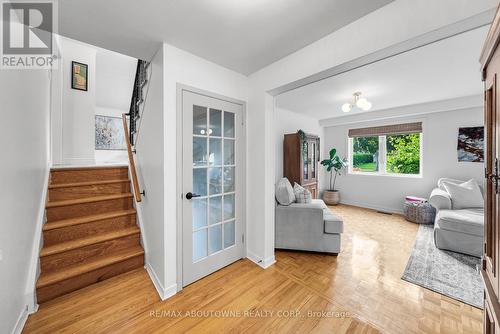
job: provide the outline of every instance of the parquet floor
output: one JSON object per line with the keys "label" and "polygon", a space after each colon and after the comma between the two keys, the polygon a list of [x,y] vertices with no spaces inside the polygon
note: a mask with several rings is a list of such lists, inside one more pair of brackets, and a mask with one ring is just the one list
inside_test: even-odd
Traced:
{"label": "parquet floor", "polygon": [[280,251],[276,253],[277,263],[264,271],[248,260],[241,260],[189,286],[168,300],[161,302],[145,270],[137,270],[80,290],[41,305],[38,312],[30,316],[25,327],[24,333],[264,333],[454,333],[473,334],[482,332],[482,311],[406,282],[400,279],[410,253],[418,227],[396,215],[390,216],[369,210],[346,206],[331,208],[344,218],[343,251],[338,257],[315,253]]}

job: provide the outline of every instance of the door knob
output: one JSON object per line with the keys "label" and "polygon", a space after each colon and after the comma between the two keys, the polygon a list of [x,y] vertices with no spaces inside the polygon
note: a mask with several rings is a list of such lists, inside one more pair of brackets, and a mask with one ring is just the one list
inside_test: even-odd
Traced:
{"label": "door knob", "polygon": [[192,192],[188,192],[186,195],[186,199],[190,200],[191,199],[196,197],[200,197],[201,195],[190,193]]}

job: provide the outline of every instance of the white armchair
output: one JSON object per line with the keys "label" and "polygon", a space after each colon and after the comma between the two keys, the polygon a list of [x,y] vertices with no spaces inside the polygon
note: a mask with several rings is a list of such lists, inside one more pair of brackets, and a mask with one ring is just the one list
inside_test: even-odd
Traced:
{"label": "white armchair", "polygon": [[446,190],[443,186],[443,182],[451,182],[457,184],[464,182],[462,181],[450,179],[440,179],[438,182],[438,187],[432,191],[429,201],[437,210],[434,227],[434,240],[437,248],[466,254],[478,257],[482,256],[483,248],[484,226],[484,208],[477,207],[465,208],[454,208],[452,196]]}

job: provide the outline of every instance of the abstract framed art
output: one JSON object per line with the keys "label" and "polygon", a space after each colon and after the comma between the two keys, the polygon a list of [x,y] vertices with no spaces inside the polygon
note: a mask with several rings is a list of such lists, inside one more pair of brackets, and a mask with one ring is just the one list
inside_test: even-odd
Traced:
{"label": "abstract framed art", "polygon": [[71,74],[72,72],[71,85],[72,89],[87,91],[88,89],[88,65],[86,64],[81,63],[73,61],[72,62],[72,69]]}
{"label": "abstract framed art", "polygon": [[458,138],[457,153],[459,162],[484,162],[484,126],[479,126],[477,127],[459,127]]}
{"label": "abstract framed art", "polygon": [[95,115],[95,150],[126,150],[126,144],[124,131],[123,127],[122,118],[118,117],[114,117],[99,115]]}

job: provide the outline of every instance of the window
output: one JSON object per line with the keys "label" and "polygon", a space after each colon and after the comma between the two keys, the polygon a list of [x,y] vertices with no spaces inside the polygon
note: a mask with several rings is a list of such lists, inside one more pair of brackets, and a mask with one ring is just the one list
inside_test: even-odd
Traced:
{"label": "window", "polygon": [[351,161],[352,171],[357,172],[377,172],[379,169],[379,165],[378,161],[380,142],[378,135],[377,137],[356,137],[352,139],[352,152],[353,152]]}
{"label": "window", "polygon": [[355,174],[389,175],[408,176],[420,176],[422,170],[421,166],[422,158],[422,133],[421,123],[413,123],[399,125],[349,130],[349,172]]}

